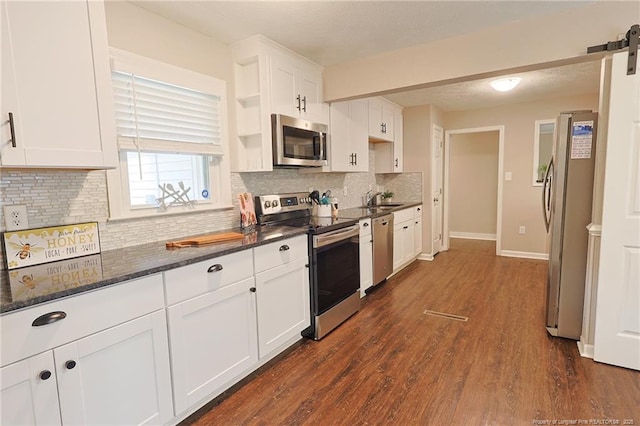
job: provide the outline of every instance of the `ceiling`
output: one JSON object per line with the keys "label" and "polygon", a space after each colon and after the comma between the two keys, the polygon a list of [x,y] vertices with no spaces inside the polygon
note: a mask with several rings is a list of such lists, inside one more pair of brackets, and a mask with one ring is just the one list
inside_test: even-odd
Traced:
{"label": "ceiling", "polygon": [[[255,34],[261,34],[324,66],[328,66],[384,52],[435,41],[519,20],[556,13],[588,4],[593,1],[450,1],[408,1],[404,0],[384,1],[357,0],[317,1],[282,1],[152,0],[131,1],[140,7],[200,32],[224,43],[231,44]],[[484,79],[388,95],[386,97],[404,106],[432,104],[446,111],[479,108],[554,97],[599,92],[599,62],[590,62],[519,74],[523,82],[513,92],[501,93],[493,91]]]}

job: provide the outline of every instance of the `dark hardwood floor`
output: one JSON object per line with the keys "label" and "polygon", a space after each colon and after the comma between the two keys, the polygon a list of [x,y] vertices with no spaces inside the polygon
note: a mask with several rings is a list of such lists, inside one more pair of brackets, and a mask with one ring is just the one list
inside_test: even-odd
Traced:
{"label": "dark hardwood floor", "polygon": [[[359,312],[321,341],[304,341],[276,362],[258,372],[253,379],[227,397],[218,399],[215,406],[197,419],[190,418],[183,423],[198,425],[517,425],[550,424],[640,424],[640,373],[599,363],[579,356],[575,340],[549,337],[544,326],[546,262],[495,256],[495,244],[491,242],[452,239],[452,249],[438,255],[433,262],[417,261],[365,297]],[[425,309],[468,317],[466,322],[425,314]]]}

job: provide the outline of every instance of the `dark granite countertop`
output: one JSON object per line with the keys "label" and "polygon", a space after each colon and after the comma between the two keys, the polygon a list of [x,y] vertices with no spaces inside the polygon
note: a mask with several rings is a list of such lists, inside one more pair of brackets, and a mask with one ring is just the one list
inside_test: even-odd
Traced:
{"label": "dark granite countertop", "polygon": [[406,203],[398,202],[399,203],[394,202],[393,205],[388,205],[382,204],[368,208],[362,207],[343,209],[339,210],[338,217],[343,218],[355,219],[374,218],[393,212],[420,205],[423,203],[421,202],[404,202]]}
{"label": "dark granite countertop", "polygon": [[[306,229],[286,226],[274,226],[263,228],[258,227],[256,232],[246,235],[243,239],[217,243],[199,247],[191,247],[175,249],[166,249],[164,241],[112,250],[93,255],[57,262],[11,270],[0,270],[0,314],[92,290],[102,287],[153,274],[232,253],[306,233]],[[238,228],[231,231],[240,232]]]}

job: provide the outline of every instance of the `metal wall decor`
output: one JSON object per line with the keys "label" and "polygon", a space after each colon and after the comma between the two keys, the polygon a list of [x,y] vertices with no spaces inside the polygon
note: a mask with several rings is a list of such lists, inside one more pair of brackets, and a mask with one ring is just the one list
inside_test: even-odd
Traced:
{"label": "metal wall decor", "polygon": [[163,212],[167,210],[170,206],[177,205],[193,209],[197,201],[189,199],[188,193],[191,189],[191,187],[185,188],[184,184],[181,180],[178,184],[179,189],[177,189],[170,183],[165,183],[161,185],[158,185],[162,193],[160,198],[157,198],[158,206],[159,211]]}

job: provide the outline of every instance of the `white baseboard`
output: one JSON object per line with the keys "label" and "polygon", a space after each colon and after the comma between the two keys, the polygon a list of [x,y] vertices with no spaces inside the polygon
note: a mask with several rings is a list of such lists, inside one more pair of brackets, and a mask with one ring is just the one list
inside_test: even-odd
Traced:
{"label": "white baseboard", "polygon": [[544,260],[548,260],[548,254],[544,253],[527,252],[517,251],[505,250],[501,250],[498,256],[511,257],[524,258],[529,259]]}
{"label": "white baseboard", "polygon": [[584,344],[581,340],[577,342],[577,344],[580,355],[583,357],[593,359],[594,355],[594,346],[589,344]]}
{"label": "white baseboard", "polygon": [[417,259],[420,260],[428,261],[432,261],[434,260],[434,256],[431,254],[422,253],[418,255]]}
{"label": "white baseboard", "polygon": [[463,232],[449,232],[449,238],[469,239],[480,240],[485,240],[496,241],[496,234],[475,233]]}

